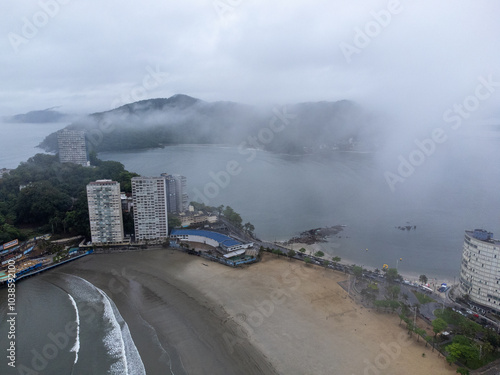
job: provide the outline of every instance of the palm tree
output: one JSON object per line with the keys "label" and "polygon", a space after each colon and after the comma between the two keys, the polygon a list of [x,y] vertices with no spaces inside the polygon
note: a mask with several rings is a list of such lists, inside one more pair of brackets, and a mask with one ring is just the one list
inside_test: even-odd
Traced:
{"label": "palm tree", "polygon": [[421,305],[420,303],[417,303],[413,306],[415,306],[417,313],[419,313]]}
{"label": "palm tree", "polygon": [[434,350],[434,346],[437,336],[437,334],[441,332],[447,328],[448,324],[442,318],[438,318],[434,320],[433,319],[432,324],[434,335],[434,339],[433,348]]}
{"label": "palm tree", "polygon": [[358,266],[354,266],[352,270],[354,275],[357,277],[361,277],[363,272],[363,271],[362,267]]}
{"label": "palm tree", "polygon": [[253,225],[249,222],[248,222],[244,224],[243,229],[252,236],[253,232],[255,229],[254,225]]}
{"label": "palm tree", "polygon": [[417,342],[419,342],[419,339],[421,335],[424,340],[426,339],[426,330],[424,329],[415,327],[415,332],[417,335]]}

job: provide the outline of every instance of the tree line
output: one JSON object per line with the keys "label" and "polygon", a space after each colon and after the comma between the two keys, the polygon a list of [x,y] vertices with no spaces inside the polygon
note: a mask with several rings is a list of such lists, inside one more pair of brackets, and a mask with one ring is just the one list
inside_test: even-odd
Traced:
{"label": "tree line", "polygon": [[127,171],[121,163],[114,161],[102,161],[92,155],[91,159],[92,167],[84,167],[80,165],[69,163],[60,163],[57,155],[37,154],[26,161],[0,179],[0,243],[6,242],[16,238],[23,240],[27,237],[29,232],[78,235],[90,236],[90,230],[86,189],[86,184],[99,179],[110,179],[120,183],[121,191],[131,193],[131,178],[139,175]]}

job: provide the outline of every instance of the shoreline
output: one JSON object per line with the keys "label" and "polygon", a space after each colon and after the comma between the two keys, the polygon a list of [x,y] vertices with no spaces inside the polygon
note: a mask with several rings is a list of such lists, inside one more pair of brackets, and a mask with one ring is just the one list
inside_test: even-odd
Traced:
{"label": "shoreline", "polygon": [[[321,245],[321,243],[308,244],[304,243],[293,243],[293,247],[291,244],[286,245],[282,243],[277,242],[276,244],[289,249],[292,249],[297,252],[299,248],[306,248],[306,255],[313,255],[317,251],[323,251],[326,255],[321,259],[331,260],[332,255],[328,254],[325,249]],[[428,283],[431,284],[431,280],[434,280],[433,283],[436,287],[436,290],[444,281],[448,286],[459,285],[450,278],[432,275],[426,275],[428,278]],[[399,270],[398,272],[405,280],[409,280],[411,282],[415,282],[420,284],[419,279],[420,274],[416,272],[407,272],[409,271],[399,273]],[[360,265],[353,261],[347,258],[342,257],[340,262],[337,263],[347,266],[355,264],[356,265]],[[377,267],[362,265],[362,267],[369,270],[374,271]]]}
{"label": "shoreline", "polygon": [[60,270],[83,278],[101,289],[112,299],[129,328],[133,339],[146,369],[146,373],[163,373],[169,369],[176,374],[201,373],[231,373],[277,375],[268,358],[249,341],[241,340],[238,347],[229,350],[226,337],[239,337],[238,325],[232,320],[221,305],[214,304],[194,285],[179,278],[189,266],[191,260],[203,259],[169,249],[149,249],[145,251],[135,251],[115,253],[99,253],[82,261],[69,264]]}
{"label": "shoreline", "polygon": [[[355,304],[338,283],[346,278],[343,273],[306,266],[303,262],[279,259],[265,253],[261,262],[240,268],[231,268],[170,249],[150,250],[146,252],[129,252],[93,255],[64,266],[59,270],[80,276],[102,289],[112,298],[128,325],[148,373],[163,373],[168,365],[174,365],[176,374],[189,373],[292,374],[312,373],[317,374],[364,374],[384,352],[380,337],[385,345],[400,345],[400,352],[383,371],[384,375],[400,374],[402,367],[408,375],[435,373],[452,374],[454,370],[421,342],[403,340],[407,332],[399,326],[397,316],[373,312]],[[422,352],[427,354],[422,360]]]}

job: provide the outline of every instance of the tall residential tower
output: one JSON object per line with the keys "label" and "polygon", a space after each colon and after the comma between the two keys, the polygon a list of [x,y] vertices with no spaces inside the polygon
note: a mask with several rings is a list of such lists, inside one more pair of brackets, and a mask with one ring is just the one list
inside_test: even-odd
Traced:
{"label": "tall residential tower", "polygon": [[90,225],[92,240],[93,243],[119,243],[123,242],[124,236],[121,199],[120,192],[120,183],[109,180],[98,180],[87,185],[87,193]]}
{"label": "tall residential tower", "polygon": [[493,239],[493,233],[480,229],[476,229],[473,231],[465,231],[460,278],[460,292],[469,296],[472,301],[500,312],[500,241]]}
{"label": "tall residential tower", "polygon": [[164,172],[161,176],[165,177],[167,181],[168,210],[168,212],[173,213],[178,213],[185,212],[188,207],[187,182],[186,177],[176,174],[171,175]]}
{"label": "tall residential tower", "polygon": [[132,191],[134,218],[135,238],[140,241],[149,240],[157,240],[166,239],[168,235],[167,182],[165,175],[160,177],[133,177],[131,181],[132,185]]}
{"label": "tall residential tower", "polygon": [[70,163],[79,164],[84,166],[88,166],[88,158],[86,144],[85,134],[83,131],[71,130],[64,129],[57,133],[58,145],[59,159],[61,163]]}

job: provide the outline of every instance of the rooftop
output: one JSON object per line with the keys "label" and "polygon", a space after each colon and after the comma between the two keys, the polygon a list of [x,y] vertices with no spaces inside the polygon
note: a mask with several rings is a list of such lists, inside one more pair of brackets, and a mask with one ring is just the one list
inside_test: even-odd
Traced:
{"label": "rooftop", "polygon": [[496,245],[500,245],[500,240],[497,240],[493,238],[493,233],[482,229],[475,229],[472,231],[467,231],[466,229],[465,233],[472,238],[473,238],[480,241],[491,243]]}
{"label": "rooftop", "polygon": [[240,242],[220,233],[203,230],[178,229],[173,229],[170,235],[194,235],[209,238],[214,240],[228,247],[242,244]]}
{"label": "rooftop", "polygon": [[90,182],[89,185],[112,185],[119,184],[115,181],[109,180],[96,180],[98,181]]}

